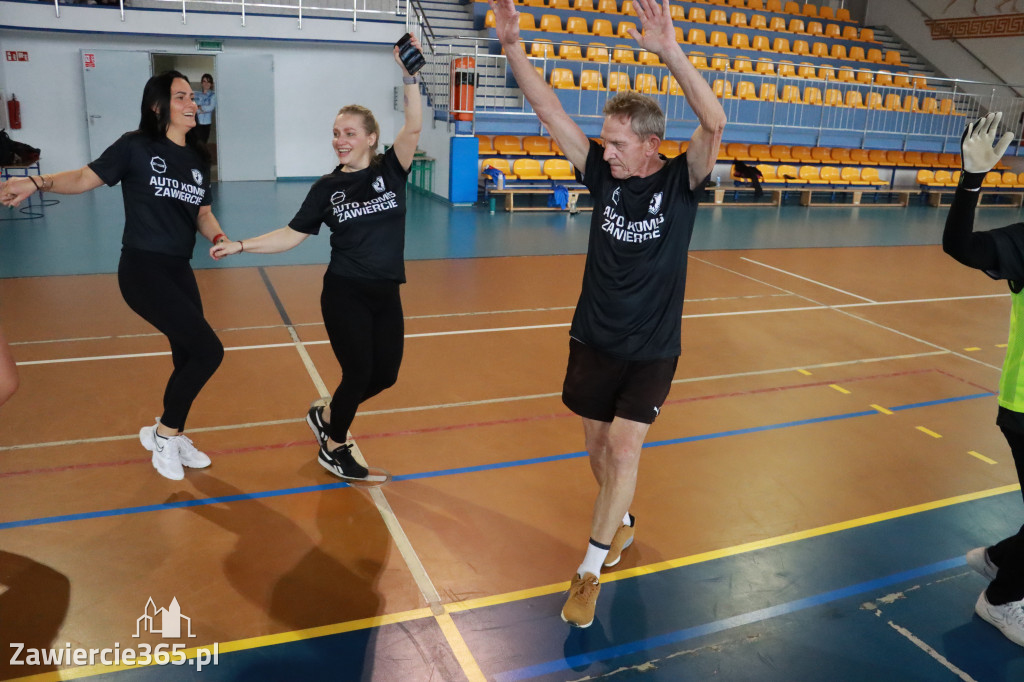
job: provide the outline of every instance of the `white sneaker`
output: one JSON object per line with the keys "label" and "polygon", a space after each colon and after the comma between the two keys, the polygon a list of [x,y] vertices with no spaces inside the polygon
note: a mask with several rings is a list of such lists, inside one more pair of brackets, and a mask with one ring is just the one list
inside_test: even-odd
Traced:
{"label": "white sneaker", "polygon": [[995,580],[998,571],[998,567],[990,561],[986,547],[980,547],[968,551],[966,555],[966,561],[969,567],[990,581]]}
{"label": "white sneaker", "polygon": [[980,617],[997,628],[1011,641],[1020,646],[1024,646],[1024,600],[998,605],[992,605],[983,590],[976,603],[975,611]]}
{"label": "white sneaker", "polygon": [[172,480],[182,480],[185,476],[179,456],[179,445],[178,438],[158,439],[156,433],[157,425],[150,427],[144,427],[140,430],[139,437],[142,444],[146,449],[152,452],[152,463],[155,469],[163,476]]}
{"label": "white sneaker", "polygon": [[190,438],[183,433],[171,439],[178,441],[178,451],[180,463],[186,467],[200,469],[210,466],[211,460],[207,455],[196,448]]}

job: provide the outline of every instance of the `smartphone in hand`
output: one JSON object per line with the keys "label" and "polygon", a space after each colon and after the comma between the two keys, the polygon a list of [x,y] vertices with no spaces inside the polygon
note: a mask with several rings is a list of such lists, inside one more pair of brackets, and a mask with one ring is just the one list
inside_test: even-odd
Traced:
{"label": "smartphone in hand", "polygon": [[395,44],[399,49],[399,58],[410,75],[414,75],[426,64],[426,60],[420,51],[412,43],[412,38],[411,34],[407,33]]}

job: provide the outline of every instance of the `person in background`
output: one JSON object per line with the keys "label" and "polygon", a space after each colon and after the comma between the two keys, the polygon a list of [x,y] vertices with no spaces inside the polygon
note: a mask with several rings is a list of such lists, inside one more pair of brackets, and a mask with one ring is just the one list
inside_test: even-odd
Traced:
{"label": "person in background", "polygon": [[212,75],[205,73],[201,79],[201,84],[202,92],[195,94],[195,101],[198,107],[197,125],[196,127],[198,134],[200,140],[206,145],[209,141],[211,132],[213,115],[216,108],[216,94],[214,91],[214,83]]}

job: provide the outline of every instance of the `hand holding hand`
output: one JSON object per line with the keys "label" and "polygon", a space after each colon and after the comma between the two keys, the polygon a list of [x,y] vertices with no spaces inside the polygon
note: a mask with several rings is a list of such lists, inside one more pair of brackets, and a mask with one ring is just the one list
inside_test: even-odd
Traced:
{"label": "hand holding hand", "polygon": [[961,145],[963,171],[967,173],[978,173],[983,174],[992,170],[1003,156],[1013,139],[1013,133],[1007,131],[998,142],[993,145],[998,127],[1002,117],[1002,112],[992,112],[969,125],[962,136]]}
{"label": "hand holding hand", "polygon": [[38,187],[32,180],[27,177],[11,178],[0,184],[0,204],[10,207],[15,207],[30,196],[37,191]]}
{"label": "hand holding hand", "polygon": [[215,260],[219,260],[224,257],[241,253],[244,249],[244,245],[242,241],[237,242],[228,240],[223,240],[211,247],[209,252],[211,257]]}

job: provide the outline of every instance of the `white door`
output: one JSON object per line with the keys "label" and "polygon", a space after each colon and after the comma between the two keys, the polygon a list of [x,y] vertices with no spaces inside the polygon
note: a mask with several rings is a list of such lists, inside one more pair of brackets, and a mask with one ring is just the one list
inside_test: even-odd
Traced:
{"label": "white door", "polygon": [[81,50],[87,122],[90,146],[90,158],[95,159],[111,144],[123,134],[138,128],[143,88],[151,75],[149,52],[104,50]]}
{"label": "white door", "polygon": [[216,85],[217,103],[216,114],[218,174],[220,181],[257,180],[276,180],[276,169],[273,59],[271,55],[246,55],[218,54],[216,61]]}

